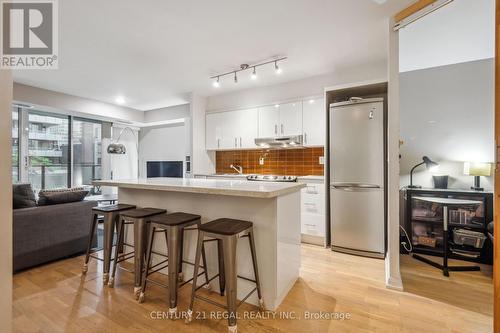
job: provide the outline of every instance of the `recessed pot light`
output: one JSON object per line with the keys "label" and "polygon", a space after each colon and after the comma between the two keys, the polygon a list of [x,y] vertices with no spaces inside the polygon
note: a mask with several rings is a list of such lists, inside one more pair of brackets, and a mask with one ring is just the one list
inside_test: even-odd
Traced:
{"label": "recessed pot light", "polygon": [[120,105],[125,104],[125,98],[122,96],[118,96],[115,98],[115,102]]}

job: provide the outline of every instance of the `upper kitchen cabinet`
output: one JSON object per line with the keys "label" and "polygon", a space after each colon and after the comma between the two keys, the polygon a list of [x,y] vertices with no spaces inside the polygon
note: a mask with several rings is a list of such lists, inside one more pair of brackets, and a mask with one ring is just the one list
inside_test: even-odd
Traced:
{"label": "upper kitchen cabinet", "polygon": [[324,97],[319,99],[315,99],[303,102],[303,138],[305,146],[325,146],[326,120],[326,115],[324,101]]}
{"label": "upper kitchen cabinet", "polygon": [[258,133],[260,138],[280,136],[300,135],[302,132],[302,102],[292,102],[294,103],[278,104],[259,108],[259,122]]}
{"label": "upper kitchen cabinet", "polygon": [[255,147],[254,141],[258,134],[258,109],[246,109],[237,111],[214,113],[207,114],[206,119],[206,150],[228,149],[251,148]]}
{"label": "upper kitchen cabinet", "polygon": [[266,106],[259,108],[258,113],[258,137],[261,138],[274,137],[279,135],[280,111],[278,106],[270,105],[272,106]]}

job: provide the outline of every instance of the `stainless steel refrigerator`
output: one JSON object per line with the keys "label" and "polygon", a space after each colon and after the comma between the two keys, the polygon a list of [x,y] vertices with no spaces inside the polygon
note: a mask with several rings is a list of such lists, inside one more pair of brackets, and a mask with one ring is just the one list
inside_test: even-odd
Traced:
{"label": "stainless steel refrigerator", "polygon": [[356,99],[343,102],[330,104],[330,214],[332,250],[342,252],[367,256],[383,258],[385,253],[385,224],[384,165],[384,107],[383,98]]}

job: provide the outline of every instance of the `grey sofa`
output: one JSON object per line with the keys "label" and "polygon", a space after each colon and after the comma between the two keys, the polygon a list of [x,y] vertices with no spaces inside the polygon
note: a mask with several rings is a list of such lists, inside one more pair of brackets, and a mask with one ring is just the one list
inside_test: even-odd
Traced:
{"label": "grey sofa", "polygon": [[96,201],[81,201],[69,203],[16,209],[13,212],[13,269],[16,271],[66,257],[85,252],[87,246],[90,222],[93,207],[97,206]]}

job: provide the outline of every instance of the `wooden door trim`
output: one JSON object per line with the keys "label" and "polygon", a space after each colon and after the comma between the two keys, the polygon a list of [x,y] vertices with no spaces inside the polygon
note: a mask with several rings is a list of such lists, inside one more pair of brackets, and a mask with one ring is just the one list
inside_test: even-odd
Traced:
{"label": "wooden door trim", "polygon": [[413,4],[397,13],[394,18],[396,23],[403,20],[419,11],[432,4],[438,1],[436,0],[419,0]]}

